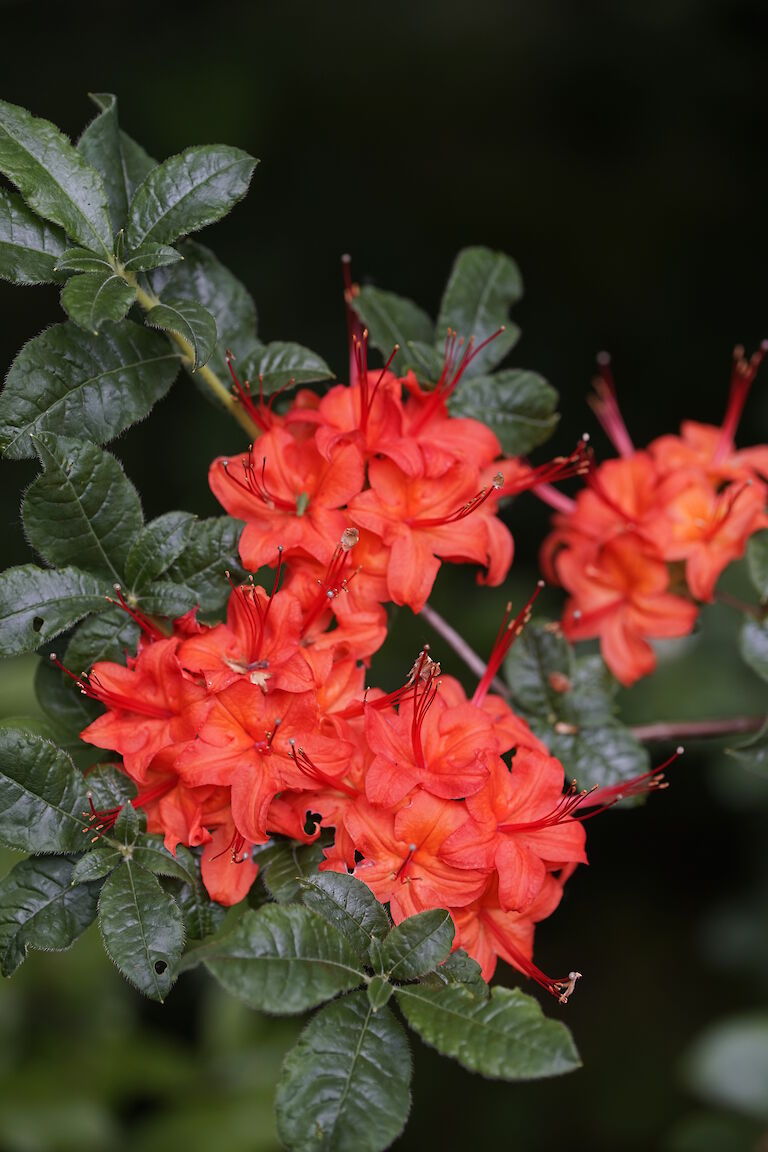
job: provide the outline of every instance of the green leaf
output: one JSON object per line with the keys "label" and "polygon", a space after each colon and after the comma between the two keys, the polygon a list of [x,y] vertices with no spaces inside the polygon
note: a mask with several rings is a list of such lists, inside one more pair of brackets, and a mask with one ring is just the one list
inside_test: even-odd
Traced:
{"label": "green leaf", "polygon": [[408,1023],[426,1043],[444,1055],[451,1056],[468,1069],[488,1077],[513,1081],[555,1076],[575,1070],[581,1064],[570,1033],[563,1023],[545,1018],[537,1001],[516,989],[494,987],[489,998],[478,996],[469,986],[457,985],[440,988],[420,984],[398,988],[395,995]]}
{"label": "green leaf", "polygon": [[474,418],[488,425],[496,434],[506,455],[524,455],[547,440],[555,430],[559,419],[556,409],[558,393],[538,374],[522,370],[504,370],[493,375],[462,378],[450,399],[450,408],[453,416]]}
{"label": "green leaf", "polygon": [[216,345],[217,337],[216,320],[199,302],[180,299],[168,299],[150,309],[145,316],[145,322],[151,327],[176,333],[181,336],[192,346],[194,353],[192,368],[193,372],[205,364],[210,358]]}
{"label": "green leaf", "polygon": [[487,998],[490,993],[490,989],[482,977],[481,966],[462,949],[457,949],[429,975],[435,983],[448,984],[460,984],[469,986],[474,994]]}
{"label": "green leaf", "polygon": [[409,917],[393,928],[387,937],[374,951],[377,969],[397,981],[408,981],[428,972],[446,959],[450,952],[455,932],[450,913],[442,909],[433,909]]}
{"label": "green leaf", "polygon": [[90,94],[91,99],[101,111],[84,131],[78,143],[78,149],[88,163],[101,174],[113,225],[116,230],[123,228],[127,220],[128,206],[138,186],[156,165],[143,149],[126,134],[119,129],[116,97],[111,94]]}
{"label": "green leaf", "polygon": [[749,768],[762,774],[768,775],[768,720],[754,736],[741,744],[726,750],[729,754]]}
{"label": "green leaf", "polygon": [[178,879],[187,884],[195,884],[199,878],[194,864],[194,858],[188,853],[184,855],[172,855],[164,846],[162,837],[141,833],[135,841],[132,854],[133,861],[154,874]]}
{"label": "green leaf", "polygon": [[237,583],[246,577],[239,559],[238,544],[243,525],[240,521],[225,516],[197,521],[191,527],[189,542],[184,550],[168,571],[168,579],[192,589],[199,604],[201,613],[211,615],[221,611],[228,599],[231,589],[224,573],[230,571],[233,582]]}
{"label": "green leaf", "polygon": [[112,231],[104,188],[99,174],[87,164],[65,136],[49,121],[35,117],[22,108],[0,100],[0,171],[17,186],[26,203],[41,216],[62,227],[67,234],[87,248],[110,253],[112,246]]}
{"label": "green leaf", "polygon": [[756,533],[749,539],[746,549],[747,566],[750,578],[760,597],[762,602],[768,601],[768,529]]}
{"label": "green leaf", "polygon": [[300,386],[332,378],[333,374],[328,366],[320,356],[298,344],[287,342],[273,342],[256,350],[240,364],[241,379],[247,379],[255,383],[261,375],[264,394],[269,394],[290,384]]}
{"label": "green leaf", "polygon": [[375,975],[370,980],[367,987],[367,994],[369,1002],[372,1007],[374,1012],[376,1012],[388,1003],[394,991],[394,987],[386,977]]}
{"label": "green leaf", "polygon": [[407,347],[413,343],[431,346],[434,340],[434,326],[430,317],[414,302],[390,292],[365,285],[351,301],[353,308],[368,331],[370,343],[388,360],[396,345],[401,348],[393,362],[393,369],[399,373],[413,366],[414,359],[419,360],[418,350]]}
{"label": "green leaf", "polygon": [[133,800],[137,793],[136,786],[127,775],[112,764],[103,764],[98,766],[88,774],[87,783],[95,808],[102,810],[121,806],[127,802]]}
{"label": "green leaf", "polygon": [[563,764],[568,779],[576,779],[580,788],[611,785],[647,772],[650,766],[649,753],[615,717],[614,695],[618,687],[599,656],[576,657],[562,636],[547,629],[546,622],[529,624],[515,643],[506,662],[506,675],[512,691],[513,706],[530,724],[534,732]]}
{"label": "green leaf", "polygon": [[287,1053],[277,1090],[276,1107],[278,1134],[285,1147],[300,1152],[379,1152],[389,1146],[404,1128],[410,1108],[411,1057],[403,1029],[386,1007],[375,1012],[362,991],[325,1006],[303,1031],[295,1047]]}
{"label": "green leaf", "polygon": [[163,1002],[175,980],[175,971],[183,949],[183,926],[181,914],[173,898],[164,891],[156,877],[145,869],[125,859],[123,864],[108,877],[101,891],[98,908],[100,928],[105,949],[124,977],[148,997]]}
{"label": "green leaf", "polygon": [[127,313],[136,298],[136,288],[130,286],[115,272],[111,270],[101,273],[86,273],[72,277],[63,288],[61,294],[61,303],[69,318],[86,331],[96,333],[105,321],[120,321]]}
{"label": "green leaf", "polygon": [[76,561],[83,569],[119,582],[123,579],[128,555],[144,523],[138,494],[115,457],[91,443],[41,432],[32,438],[45,470],[28,489],[23,502],[22,513],[25,531],[30,543],[50,565],[64,565]]}
{"label": "green leaf", "polygon": [[91,611],[100,611],[105,605],[105,589],[103,583],[92,575],[74,568],[65,568],[54,571],[41,569],[34,565],[29,564],[7,569],[0,574],[0,656],[8,656],[35,651],[43,643],[71,626]]}
{"label": "green leaf", "polygon": [[763,1121],[768,1121],[768,1013],[763,1011],[736,1017],[717,1023],[699,1037],[687,1062],[687,1081],[710,1104],[714,1102]]}
{"label": "green leaf", "polygon": [[125,664],[125,653],[135,654],[140,629],[133,620],[123,609],[114,607],[89,617],[78,626],[66,648],[63,663],[76,675],[88,670],[98,661],[109,661]]}
{"label": "green leaf", "polygon": [[318,866],[323,858],[323,847],[319,842],[303,844],[290,840],[277,842],[272,845],[268,860],[263,866],[261,874],[269,892],[275,900],[283,904],[296,902],[300,898],[303,880],[315,874]]}
{"label": "green leaf", "polygon": [[173,511],[162,515],[151,522],[140,531],[127,558],[125,572],[128,585],[134,589],[140,589],[163,574],[187,547],[196,517],[192,513]]}
{"label": "green leaf", "polygon": [[35,455],[31,436],[46,431],[105,443],[148,414],[154,404],[166,394],[178,370],[179,358],[162,336],[125,320],[116,325],[106,324],[98,336],[88,335],[69,322],[53,326],[29,342],[16,357],[8,375],[5,388],[0,398],[0,451],[15,460]]}
{"label": "green leaf", "polygon": [[[122,805],[116,820],[109,833],[110,839],[114,840],[119,843],[122,847],[130,849],[130,860],[134,859],[133,849],[142,830],[146,825],[146,815],[134,808],[131,800],[126,800]],[[100,831],[96,822],[95,829]],[[136,860],[136,864],[144,862]]]}
{"label": "green leaf", "polygon": [[120,262],[122,268],[133,273],[144,272],[174,264],[183,259],[180,253],[173,247],[147,242],[135,250],[125,254]]}
{"label": "green leaf", "polygon": [[249,293],[243,285],[215,256],[210,250],[195,242],[185,241],[180,248],[184,261],[170,269],[162,269],[152,274],[151,281],[154,292],[162,298],[191,300],[197,302],[213,315],[216,322],[218,337],[216,349],[208,365],[224,382],[230,378],[225,356],[228,347],[238,359],[245,357],[255,348],[260,346],[257,336],[257,319],[255,306]]}
{"label": "green leaf", "polygon": [[768,681],[768,623],[752,619],[746,619],[742,624],[739,643],[741,655],[749,667],[763,679]]}
{"label": "green leaf", "polygon": [[138,608],[147,615],[177,618],[183,615],[198,603],[198,598],[194,590],[185,585],[173,582],[153,582],[148,588],[137,593],[136,598]]}
{"label": "green leaf", "polygon": [[9,847],[33,853],[63,853],[83,850],[83,832],[90,827],[84,813],[88,808],[86,788],[82,775],[76,770],[69,756],[41,737],[18,730],[0,728],[0,842]]}
{"label": "green leaf", "polygon": [[349,942],[357,954],[366,956],[374,940],[382,941],[388,934],[392,926],[388,914],[367,886],[355,877],[348,874],[325,871],[301,882],[302,898],[307,906],[330,922]]}
{"label": "green leaf", "polygon": [[59,256],[56,266],[57,271],[68,272],[82,272],[104,274],[113,272],[113,268],[108,256],[93,252],[83,247],[68,248]]}
{"label": "green leaf", "polygon": [[199,879],[195,884],[183,884],[176,895],[176,902],[182,914],[185,930],[185,936],[188,943],[202,940],[218,930],[222,925],[227,909],[211,900]]}
{"label": "green leaf", "polygon": [[245,196],[257,161],[242,150],[226,146],[211,145],[191,148],[170,158],[150,172],[136,191],[129,208],[126,242],[131,249],[149,240],[162,243],[168,243],[217,221]]}
{"label": "green leaf", "polygon": [[9,977],[25,959],[29,948],[51,951],[67,950],[86,929],[96,916],[98,893],[98,885],[72,886],[73,862],[63,857],[40,857],[25,860],[15,866],[0,883],[0,967],[4,976]]}
{"label": "green leaf", "polygon": [[398,354],[398,369],[402,371],[412,370],[421,382],[435,383],[439,380],[445,366],[445,350],[436,348],[433,344],[415,340],[410,340]]}
{"label": "green leaf", "polygon": [[18,285],[30,285],[55,281],[62,278],[58,275],[58,261],[67,244],[64,234],[57,228],[41,220],[25,206],[22,198],[0,187],[0,277]]}
{"label": "green leaf", "polygon": [[505,329],[465,368],[464,377],[478,376],[486,373],[503,360],[519,338],[519,329],[508,322],[509,308],[522,297],[523,287],[519,269],[513,260],[504,254],[481,247],[469,247],[459,253],[452,269],[441,303],[437,324],[437,342],[440,347],[448,329],[453,329],[466,341],[474,337],[476,347],[504,325]]}
{"label": "green leaf", "polygon": [[216,944],[215,956],[206,955],[205,965],[227,990],[258,1010],[281,1014],[299,1013],[362,983],[364,976],[354,953],[345,939],[329,924],[308,909],[297,905],[268,905],[256,911],[246,911],[231,934]]}
{"label": "green leaf", "polygon": [[[97,881],[103,879],[121,863],[123,858],[119,850],[105,845],[97,845],[77,859],[73,869],[70,883],[74,885]],[[94,906],[94,917],[97,911]]]}

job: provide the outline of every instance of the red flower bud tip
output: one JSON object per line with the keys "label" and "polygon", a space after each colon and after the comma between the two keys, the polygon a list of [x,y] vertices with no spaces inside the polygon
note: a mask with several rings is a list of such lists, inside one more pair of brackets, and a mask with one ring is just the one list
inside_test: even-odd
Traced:
{"label": "red flower bud tip", "polygon": [[735,435],[751,385],[768,349],[768,340],[764,340],[747,362],[743,345],[737,345],[734,350],[728,403],[718,442],[714,453],[713,462],[717,464],[724,460],[733,449]]}
{"label": "red flower bud tip", "polygon": [[612,371],[610,355],[606,352],[600,352],[597,357],[598,373],[592,382],[594,394],[588,397],[588,402],[609,439],[621,457],[631,457],[635,450],[619,408],[617,395]]}
{"label": "red flower bud tip", "polygon": [[293,379],[270,395],[265,403],[263,390],[263,376],[258,374],[259,390],[258,401],[254,401],[249,380],[240,381],[233,367],[234,357],[228,348],[226,354],[227,366],[233,382],[233,389],[235,396],[256,426],[266,433],[275,423],[275,418],[272,407],[278,396],[293,385]]}
{"label": "red flower bud tip", "polygon": [[123,596],[120,583],[113,584],[113,586],[118,598],[116,601],[110,597],[105,597],[109,602],[119,607],[132,617],[146,635],[152,640],[161,640],[166,638],[163,632],[145,615],[139,611],[137,607],[130,607]]}
{"label": "red flower bud tip", "polygon": [[533,604],[545,585],[544,580],[539,580],[534,591],[518,615],[512,618],[511,613],[512,609],[511,602],[507,604],[503,620],[492,649],[485,672],[479,682],[472,699],[473,704],[480,706],[485,698],[493,680],[512,645],[530,619]]}
{"label": "red flower bud tip", "polygon": [[[249,446],[247,460],[242,460],[241,464],[244,478],[242,479],[230,471],[230,463],[228,459],[221,460],[221,465],[228,478],[249,495],[254,496],[272,511],[280,509],[297,515],[301,496],[292,502],[277,496],[270,491],[266,482],[266,471],[267,461],[266,457],[262,457],[260,470],[254,463],[253,454],[253,443]],[[303,494],[304,498],[302,512],[306,510],[307,495]]]}

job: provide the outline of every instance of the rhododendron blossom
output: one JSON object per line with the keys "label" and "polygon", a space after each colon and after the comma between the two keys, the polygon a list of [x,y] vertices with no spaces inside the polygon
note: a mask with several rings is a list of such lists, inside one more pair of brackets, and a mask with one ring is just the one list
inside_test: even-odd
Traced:
{"label": "rhododendron blossom", "polygon": [[541,562],[546,578],[562,585],[569,594],[563,617],[563,631],[570,641],[599,637],[602,655],[617,678],[626,686],[655,669],[657,659],[649,639],[685,636],[694,628],[699,603],[713,600],[717,579],[729,563],[743,555],[750,536],[768,526],[768,454],[764,447],[736,451],[733,441],[746,397],[768,346],[764,343],[748,362],[741,348],[735,350],[728,407],[721,428],[685,422],[679,436],[665,435],[652,442],[645,451],[635,449],[620,413],[608,357],[602,356],[591,405],[620,456],[603,463],[589,474],[586,485],[573,500],[543,485],[538,493],[557,509],[551,534],[542,547]]}

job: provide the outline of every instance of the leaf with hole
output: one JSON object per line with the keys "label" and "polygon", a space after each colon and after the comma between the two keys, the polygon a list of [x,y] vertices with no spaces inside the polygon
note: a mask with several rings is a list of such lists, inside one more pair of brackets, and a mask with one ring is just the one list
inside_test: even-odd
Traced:
{"label": "leaf with hole", "polygon": [[49,121],[33,116],[23,108],[0,100],[0,172],[16,185],[27,204],[42,217],[58,225],[74,240],[91,250],[112,252],[112,230],[103,183],[98,173],[88,165],[66,137]]}
{"label": "leaf with hole", "polygon": [[287,1148],[311,1152],[381,1152],[395,1140],[405,1125],[410,1107],[411,1056],[402,1027],[385,1006],[375,1012],[364,992],[357,992],[326,1006],[314,1016],[286,1057],[275,1101],[279,1137]]}
{"label": "leaf with hole", "polygon": [[184,934],[181,914],[172,897],[164,891],[156,877],[145,869],[128,860],[124,861],[107,879],[101,891],[98,910],[100,931],[106,951],[124,977],[148,997],[163,1002],[175,980],[175,970],[183,950]]}
{"label": "leaf with hole", "polygon": [[178,371],[179,357],[162,336],[123,319],[119,324],[105,324],[99,336],[88,335],[71,323],[55,325],[27,343],[12,364],[0,402],[0,451],[15,460],[35,455],[31,436],[46,431],[105,443],[148,414],[154,404],[166,394]]}
{"label": "leaf with hole", "polygon": [[40,219],[25,204],[21,197],[0,187],[0,277],[18,285],[34,285],[64,279],[59,270],[59,259],[68,244],[61,229]]}
{"label": "leaf with hole", "polygon": [[291,905],[268,905],[256,911],[247,911],[238,922],[233,932],[215,945],[215,954],[205,956],[206,966],[225,989],[258,1010],[281,1014],[300,1013],[342,992],[358,986],[365,980],[359,962],[346,939],[329,924],[306,907]]}
{"label": "leaf with hole", "polygon": [[8,847],[32,853],[64,853],[81,851],[84,845],[83,836],[90,826],[84,813],[88,810],[86,783],[68,756],[42,737],[26,732],[0,727],[0,842]]}
{"label": "leaf with hole", "polygon": [[0,656],[8,656],[35,651],[45,641],[53,638],[92,611],[99,611],[106,606],[104,581],[89,573],[70,567],[54,570],[44,570],[31,564],[6,569],[0,576]]}
{"label": "leaf with hole", "polygon": [[184,338],[193,350],[192,368],[193,372],[208,362],[216,345],[217,337],[216,320],[199,302],[180,299],[167,299],[152,308],[145,314],[145,322],[151,327],[168,332],[173,332]]}
{"label": "leaf with hole", "polygon": [[503,360],[519,338],[519,328],[509,323],[509,309],[522,297],[522,280],[516,263],[507,255],[482,247],[470,247],[461,251],[456,258],[442,298],[436,329],[438,346],[442,346],[448,328],[453,329],[465,343],[474,337],[475,349],[503,326],[504,330],[473,358],[464,371],[464,378],[486,374]]}
{"label": "leaf with hole", "polygon": [[246,193],[257,161],[245,152],[229,146],[210,145],[189,148],[151,170],[136,191],[129,207],[126,243],[131,249],[149,240],[166,244],[215,222],[229,212]]}
{"label": "leaf with hole", "polygon": [[36,857],[19,862],[0,882],[0,966],[3,976],[9,977],[23,963],[29,948],[48,951],[63,951],[71,947],[97,915],[98,884],[73,884],[73,861],[65,857]]}
{"label": "leaf with hole", "polygon": [[512,1081],[527,1080],[560,1075],[577,1069],[581,1064],[570,1033],[562,1022],[546,1019],[537,1001],[516,989],[493,987],[490,997],[477,996],[469,986],[457,985],[437,988],[418,983],[396,989],[398,1003],[408,1023],[426,1043],[444,1055],[451,1056],[468,1069],[488,1077]]}
{"label": "leaf with hole", "polygon": [[50,565],[64,565],[76,561],[81,568],[117,582],[124,580],[127,558],[143,525],[143,517],[138,494],[115,457],[90,442],[41,433],[32,438],[45,471],[28,488],[23,502],[22,515],[26,534],[30,543]]}

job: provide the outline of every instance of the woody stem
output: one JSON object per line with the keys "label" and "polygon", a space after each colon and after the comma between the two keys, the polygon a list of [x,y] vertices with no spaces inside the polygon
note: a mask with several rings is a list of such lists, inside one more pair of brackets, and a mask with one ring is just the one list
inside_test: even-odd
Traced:
{"label": "woody stem", "polygon": [[[420,614],[464,662],[473,673],[482,679],[488,666],[482,659],[468,644],[460,634],[427,603],[421,609]],[[510,693],[508,688],[498,677],[494,677],[491,683],[492,690],[508,700]]]}
{"label": "woody stem", "polygon": [[[195,371],[196,377],[202,381],[226,410],[241,426],[252,440],[259,436],[260,431],[239,403],[228,386],[224,384],[208,365],[203,365]],[[123,272],[123,278],[129,283],[137,288],[137,301],[145,312],[149,312],[152,308],[161,303],[160,299],[153,294],[138,286],[135,276],[129,272]],[[194,348],[181,334],[167,330],[166,335],[181,351],[190,368],[194,362]]]}
{"label": "woody stem", "polygon": [[638,741],[648,743],[692,739],[713,738],[733,734],[754,732],[760,729],[767,719],[763,716],[741,716],[702,721],[662,722],[631,727],[630,731]]}

